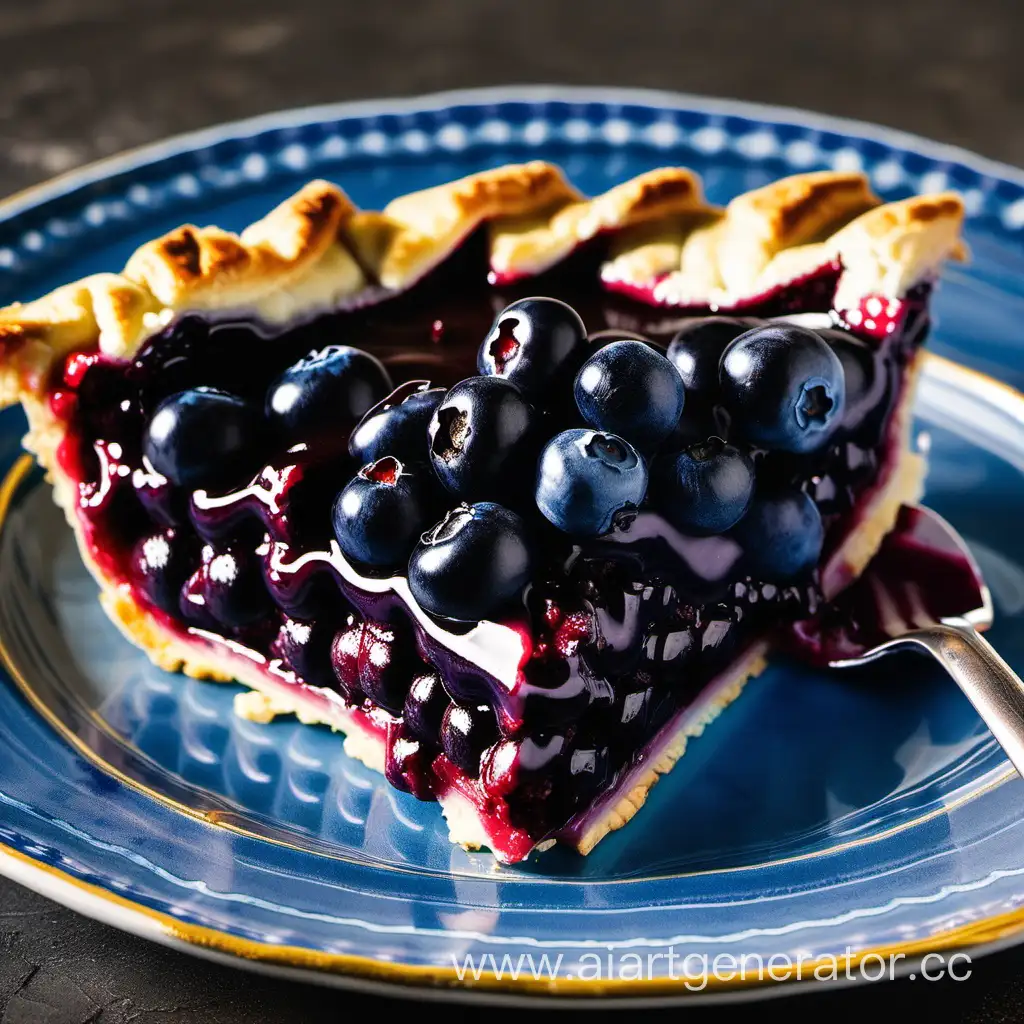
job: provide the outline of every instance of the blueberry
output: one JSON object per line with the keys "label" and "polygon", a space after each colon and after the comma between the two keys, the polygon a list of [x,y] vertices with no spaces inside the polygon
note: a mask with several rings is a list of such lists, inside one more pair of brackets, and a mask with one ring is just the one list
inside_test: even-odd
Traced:
{"label": "blueberry", "polygon": [[842,427],[849,431],[855,431],[881,403],[888,383],[887,375],[880,371],[873,346],[846,332],[835,329],[825,329],[817,331],[838,357],[844,370],[845,390],[845,409],[842,419]]}
{"label": "blueberry", "polygon": [[659,476],[660,492],[660,510],[667,520],[681,530],[700,534],[717,534],[728,530],[744,515],[750,502],[754,485],[754,467],[749,455],[716,437],[712,437],[666,459]]}
{"label": "blueberry", "polygon": [[452,387],[434,412],[428,430],[430,458],[438,477],[447,489],[465,500],[486,500],[500,497],[508,492],[528,453],[532,439],[534,416],[533,410],[515,386],[501,377],[471,377]]}
{"label": "blueberry", "polygon": [[133,548],[131,560],[131,572],[133,583],[154,606],[168,613],[177,612],[180,589],[193,571],[198,560],[196,546],[187,535],[180,535],[175,528],[166,528],[140,539]]}
{"label": "blueberry", "polygon": [[437,672],[429,671],[416,676],[411,683],[403,708],[403,719],[410,732],[419,739],[435,746],[439,744],[442,717],[451,700],[443,687]]}
{"label": "blueberry", "polygon": [[171,527],[184,525],[189,523],[190,492],[173,486],[169,480],[155,470],[147,460],[143,460],[142,465],[132,471],[132,484],[137,498],[151,520],[156,523]]}
{"label": "blueberry", "polygon": [[678,423],[684,402],[684,387],[678,372],[666,358],[645,343],[634,340],[620,340],[601,348],[584,364],[576,378],[574,387],[577,406],[585,421],[594,428],[619,435],[641,450],[653,449],[671,433]]}
{"label": "blueberry", "polygon": [[332,670],[341,693],[348,702],[355,704],[361,703],[365,695],[360,680],[359,664],[366,626],[365,622],[354,622],[350,619],[348,627],[336,633],[331,644],[330,654]]}
{"label": "blueberry", "polygon": [[335,536],[344,554],[355,561],[382,568],[392,568],[404,563],[415,544],[419,535],[430,520],[429,499],[425,496],[426,486],[424,476],[409,472],[395,457],[388,456],[364,466],[337,496],[333,509],[333,523]]}
{"label": "blueberry", "polygon": [[577,366],[586,343],[586,330],[580,317],[570,306],[556,299],[544,297],[531,297],[519,300],[506,307],[496,318],[478,353],[477,365],[479,374],[501,377],[516,385],[526,395],[532,398],[538,397],[567,370]]}
{"label": "blueberry", "polygon": [[441,738],[442,748],[447,758],[469,776],[475,778],[479,775],[481,754],[498,739],[498,729],[493,711],[485,705],[465,706],[452,703],[444,714],[441,727]]}
{"label": "blueberry", "polygon": [[203,550],[201,566],[182,589],[179,607],[186,620],[202,624],[209,621],[230,629],[243,629],[266,621],[274,613],[274,605],[266,589],[258,557],[243,548],[228,546],[219,549],[207,544]]}
{"label": "blueberry", "polygon": [[476,621],[494,616],[520,598],[531,574],[533,559],[531,545],[520,516],[492,502],[471,505],[462,504],[448,513],[445,519],[424,534],[409,560],[408,581],[413,595],[422,608],[435,615],[463,621]]}
{"label": "blueberry", "polygon": [[845,386],[843,365],[833,351],[817,334],[794,325],[779,323],[754,329],[736,338],[723,353],[720,366],[722,396],[739,434],[751,443],[770,449],[804,453],[819,449],[842,422],[845,403]]}
{"label": "blueberry", "polygon": [[238,397],[211,388],[201,387],[173,395],[161,402],[145,430],[144,453],[154,469],[177,486],[192,488],[226,483],[226,473],[232,478],[245,475],[244,466],[251,462],[250,454],[256,447],[254,440],[260,433],[261,424],[258,411]]}
{"label": "blueberry", "polygon": [[714,316],[687,320],[670,342],[666,356],[674,366],[682,379],[688,399],[698,395],[712,399],[719,388],[719,365],[722,354],[727,345],[740,335],[755,327],[760,322],[750,318]]}
{"label": "blueberry", "polygon": [[333,630],[328,620],[303,621],[285,617],[278,633],[271,645],[271,654],[282,659],[287,668],[291,669],[301,680],[309,685],[332,688],[335,681],[330,659]]}
{"label": "blueberry", "polygon": [[741,545],[750,575],[765,582],[782,582],[801,576],[816,565],[820,559],[824,536],[823,524],[817,506],[804,492],[788,488],[773,494],[756,494],[746,514],[734,528],[733,535]]}
{"label": "blueberry", "polygon": [[358,660],[359,678],[361,689],[374,703],[395,715],[401,712],[416,662],[412,653],[415,649],[412,638],[391,624],[368,621],[363,624]]}
{"label": "blueberry", "polygon": [[361,464],[366,464],[390,455],[409,465],[429,462],[428,428],[434,411],[445,396],[445,388],[432,388],[428,381],[411,381],[401,385],[366,414],[349,437],[349,452]]}
{"label": "blueberry", "polygon": [[310,353],[282,373],[271,383],[266,396],[266,415],[283,436],[291,440],[308,440],[311,436],[346,432],[393,389],[389,374],[381,362],[365,351],[344,345],[332,345]]}
{"label": "blueberry", "polygon": [[341,694],[351,703],[359,703],[365,694],[376,704],[393,714],[399,713],[405,700],[409,682],[414,670],[415,660],[411,653],[414,649],[409,636],[398,633],[394,627],[386,623],[364,621],[355,623],[334,635],[330,654],[331,663]]}
{"label": "blueberry", "polygon": [[577,428],[559,433],[545,447],[539,460],[535,493],[537,506],[546,518],[564,532],[579,536],[598,536],[610,530],[616,513],[625,508],[639,505],[645,496],[648,480],[646,465],[634,448],[619,436]]}
{"label": "blueberry", "polygon": [[434,801],[432,785],[434,777],[430,765],[433,754],[416,738],[411,735],[401,720],[396,718],[388,722],[385,732],[385,753],[384,776],[390,785],[401,792],[406,792],[425,802]]}

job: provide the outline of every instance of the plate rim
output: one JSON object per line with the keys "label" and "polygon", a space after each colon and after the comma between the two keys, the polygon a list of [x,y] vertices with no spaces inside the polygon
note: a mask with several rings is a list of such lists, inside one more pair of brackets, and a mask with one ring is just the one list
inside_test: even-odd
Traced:
{"label": "plate rim", "polygon": [[310,123],[359,117],[395,115],[464,106],[484,106],[502,103],[578,102],[613,106],[634,105],[673,111],[688,110],[715,115],[783,123],[877,142],[887,147],[915,151],[935,161],[961,164],[982,175],[1004,180],[1024,189],[1024,168],[990,158],[969,149],[877,123],[810,111],[795,107],[683,92],[642,88],[535,84],[444,90],[407,96],[345,101],[288,108],[179,133],[87,163],[24,188],[0,200],[0,225],[33,207],[98,181],[228,139],[293,128]]}
{"label": "plate rim", "polygon": [[[245,938],[219,928],[186,922],[37,860],[0,840],[0,874],[17,880],[63,904],[136,935],[220,961],[282,975],[380,993],[425,987],[431,998],[475,997],[496,1001],[537,1004],[538,1000],[564,1005],[568,999],[586,1000],[599,996],[612,1005],[667,1005],[680,1000],[751,999],[778,995],[780,989],[807,991],[806,976],[731,984],[710,978],[712,991],[679,993],[679,983],[664,979],[565,984],[561,979],[531,984],[518,981],[507,988],[492,977],[481,977],[478,989],[456,989],[457,972],[451,968],[385,962],[349,953],[336,953]],[[914,940],[859,949],[844,961],[847,971],[871,957],[901,956],[898,976],[909,974],[930,953],[968,950],[978,956],[1016,943],[1024,929],[1024,906],[1008,912],[994,914]],[[78,740],[70,730],[38,697],[0,637],[0,664],[8,671],[16,688],[62,739],[98,768],[133,789],[179,812],[195,817],[191,810],[120,771]],[[1024,420],[1024,394],[1004,383],[930,353],[931,377],[938,383],[960,387]],[[39,484],[30,481],[33,459],[22,453],[0,483],[0,531],[17,495],[26,487],[34,491]],[[950,810],[1007,782],[1015,773],[1010,769],[944,809]],[[690,873],[704,875],[755,869],[755,865]],[[832,962],[827,958],[800,963],[801,971],[813,971],[816,963]],[[934,811],[897,829],[909,829],[940,812]],[[255,839],[266,839],[243,828],[229,828]],[[819,851],[796,859],[809,859],[831,851]],[[604,883],[645,881],[631,878]],[[883,836],[873,836],[863,842],[872,843]]]}
{"label": "plate rim", "polygon": [[[40,205],[106,179],[225,141],[330,120],[440,111],[454,107],[499,104],[588,103],[608,107],[628,105],[782,124],[805,130],[819,130],[915,153],[935,162],[959,165],[1024,190],[1024,171],[957,146],[880,125],[787,107],[662,90],[534,85],[452,90],[402,98],[371,99],[291,108],[187,132],[103,158],[17,192],[0,203],[0,225],[7,225]],[[393,994],[404,989],[446,998],[474,997],[535,1004],[546,995],[557,1004],[566,1005],[566,995],[607,995],[609,982],[584,983],[588,988],[539,981],[537,994],[524,995],[524,981],[493,977],[483,980],[489,991],[473,988],[420,987],[453,985],[455,970],[440,968],[384,962],[356,956],[262,943],[200,925],[187,924],[36,860],[0,840],[0,872],[67,906],[90,905],[82,911],[134,934],[207,956],[312,981],[360,987]],[[1024,936],[1023,907],[883,949],[910,951],[921,954],[965,947],[977,956],[1019,942]],[[664,978],[624,983],[624,995],[610,995],[611,1003],[635,1006],[646,1003],[753,998],[815,987],[794,981],[758,983],[741,988],[724,985],[705,993],[693,993]],[[1024,393],[975,371],[968,371],[1023,401]],[[397,975],[384,981],[375,976],[383,965]],[[857,961],[880,951],[866,948],[855,955]],[[915,961],[906,961],[905,974]]]}
{"label": "plate rim", "polygon": [[[587,981],[576,978],[570,988],[563,979],[544,980],[529,978],[510,981],[488,973],[469,983],[458,979],[454,969],[384,962],[351,954],[330,953],[245,939],[204,925],[187,924],[38,861],[0,841],[0,874],[72,910],[136,936],[216,962],[294,980],[393,997],[401,994],[445,1002],[454,1001],[506,1005],[578,1008],[598,1000],[603,1008],[660,1007],[705,1002],[716,1003],[750,1001],[818,990],[816,981],[802,976],[730,982],[711,976],[708,989],[690,990],[682,979]],[[984,956],[1018,944],[1024,925],[1024,907],[909,942],[869,948],[842,960],[845,976],[828,984],[846,988],[867,984],[868,980],[848,973],[869,958],[887,960],[896,953],[902,957],[891,978],[908,976],[933,954],[969,951],[970,956]],[[832,964],[834,957],[801,962],[800,970],[813,973],[816,964]]]}

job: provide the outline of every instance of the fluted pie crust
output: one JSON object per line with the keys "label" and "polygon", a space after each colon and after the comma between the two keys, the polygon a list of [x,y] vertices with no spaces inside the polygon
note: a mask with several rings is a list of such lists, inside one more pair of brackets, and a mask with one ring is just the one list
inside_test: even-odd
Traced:
{"label": "fluted pie crust", "polygon": [[[881,204],[861,173],[819,172],[797,175],[741,195],[721,209],[706,203],[698,176],[683,167],[649,171],[593,199],[584,198],[551,163],[509,165],[395,199],[381,212],[359,211],[336,185],[315,180],[237,236],[215,227],[183,226],[137,249],[121,273],[95,274],[33,301],[0,309],[0,407],[22,402],[30,424],[24,443],[48,473],[54,496],[75,533],[83,559],[100,586],[102,605],[119,628],[161,668],[207,679],[240,680],[255,690],[236,699],[236,711],[257,721],[285,712],[347,732],[346,751],[382,771],[383,745],[337,700],[319,703],[316,714],[288,687],[227,650],[172,632],[138,603],[124,582],[107,578],[90,553],[76,510],[77,483],[63,472],[56,456],[66,428],[46,401],[54,371],[71,352],[96,350],[125,359],[182,312],[201,311],[212,317],[248,317],[274,326],[293,325],[325,312],[369,305],[410,288],[485,223],[489,235],[490,279],[498,284],[541,274],[597,235],[607,237],[606,257],[599,270],[601,286],[667,308],[738,309],[776,288],[831,266],[839,269],[834,309],[856,311],[866,299],[899,300],[915,285],[931,279],[945,260],[963,258],[963,203],[953,192]],[[558,836],[585,854],[610,830],[625,824],[643,803],[650,786],[682,755],[688,736],[697,735],[764,665],[764,649],[751,650],[654,741],[642,768],[630,772],[581,827]],[[914,366],[895,412],[892,436],[900,439],[849,535],[821,572],[827,596],[859,576],[894,523],[900,505],[919,499],[925,469],[909,448]],[[474,847],[488,843],[478,818],[454,792],[440,798],[455,841]]]}

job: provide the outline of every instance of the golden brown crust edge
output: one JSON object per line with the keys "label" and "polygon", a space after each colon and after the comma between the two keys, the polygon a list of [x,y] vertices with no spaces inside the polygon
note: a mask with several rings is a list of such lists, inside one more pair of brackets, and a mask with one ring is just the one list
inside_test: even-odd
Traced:
{"label": "golden brown crust edge", "polygon": [[315,180],[237,236],[220,228],[185,225],[139,248],[120,274],[98,274],[63,287],[39,299],[0,310],[0,405],[11,404],[24,395],[41,396],[51,365],[73,350],[98,346],[109,355],[127,357],[178,313],[193,310],[250,316],[271,324],[283,324],[333,309],[368,303],[410,287],[484,222],[490,222],[491,274],[505,280],[541,273],[597,234],[614,235],[611,254],[599,272],[604,285],[639,290],[661,304],[727,306],[840,259],[845,267],[836,299],[843,309],[869,293],[895,299],[950,258],[962,255],[963,202],[951,193],[878,206],[864,176],[831,171],[796,175],[735,198],[723,211],[705,203],[698,177],[686,168],[660,168],[638,176],[593,199],[584,199],[552,164],[533,162],[501,167],[393,200],[382,212],[359,212],[336,185]]}
{"label": "golden brown crust edge", "polygon": [[342,222],[356,211],[342,191],[326,181],[311,182],[264,217],[237,235],[213,226],[201,228],[186,224],[139,248],[128,261],[122,275],[150,294],[162,308],[218,308],[225,299],[243,306],[265,292],[268,284],[284,288],[311,268],[335,242]]}
{"label": "golden brown crust edge", "polygon": [[873,204],[863,193],[852,190],[838,193],[847,202],[845,206],[834,197],[825,205],[830,218],[794,214],[800,192],[792,188],[793,178],[735,198],[718,219],[676,218],[623,230],[613,241],[600,275],[607,286],[641,293],[658,303],[670,306],[706,305],[727,309],[833,264],[842,267],[833,304],[838,311],[856,310],[863,299],[872,295],[886,300],[902,298],[913,285],[934,276],[946,259],[964,259],[967,251],[961,237],[964,209],[961,198],[953,193],[914,197],[882,205]]}

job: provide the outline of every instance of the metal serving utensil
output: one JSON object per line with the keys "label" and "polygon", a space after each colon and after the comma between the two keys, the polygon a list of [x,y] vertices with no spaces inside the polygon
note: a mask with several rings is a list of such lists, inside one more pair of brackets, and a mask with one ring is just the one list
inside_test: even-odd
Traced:
{"label": "metal serving utensil", "polygon": [[840,616],[851,614],[862,626],[853,637],[847,636],[829,647],[829,666],[836,668],[858,667],[896,651],[914,650],[932,655],[965,693],[1020,775],[1024,776],[1024,683],[978,631],[991,625],[993,617],[991,597],[975,561],[962,538],[942,517],[923,507],[903,508],[898,525],[860,579],[839,600]]}

